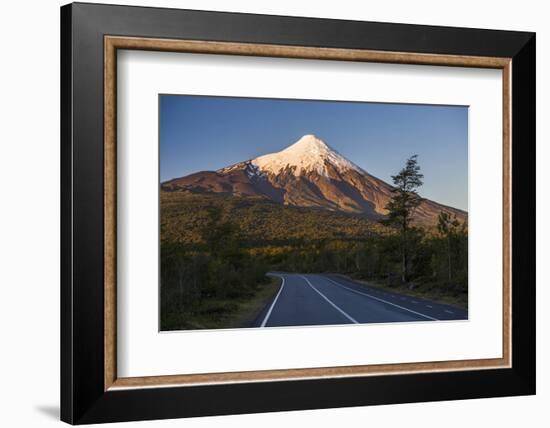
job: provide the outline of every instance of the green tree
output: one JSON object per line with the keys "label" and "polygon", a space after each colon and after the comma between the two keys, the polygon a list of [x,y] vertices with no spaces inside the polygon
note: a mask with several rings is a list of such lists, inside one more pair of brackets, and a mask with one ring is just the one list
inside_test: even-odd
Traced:
{"label": "green tree", "polygon": [[409,237],[412,228],[411,223],[414,210],[418,207],[422,200],[417,191],[423,184],[423,175],[420,171],[416,154],[407,159],[405,167],[396,175],[392,176],[394,187],[392,190],[393,196],[385,208],[389,211],[387,218],[384,222],[399,229],[401,240],[401,278],[402,282],[408,282],[409,278],[409,257],[410,259]]}
{"label": "green tree", "polygon": [[438,222],[437,227],[438,231],[442,236],[446,238],[447,244],[447,254],[448,274],[448,278],[449,282],[452,281],[452,239],[457,233],[460,223],[457,219],[455,214],[453,218],[448,212],[441,211],[438,216]]}
{"label": "green tree", "polygon": [[208,220],[206,225],[202,230],[202,240],[205,242],[207,250],[212,256],[223,258],[234,258],[240,256],[239,239],[240,232],[238,224],[228,221],[224,221],[222,217],[222,211],[218,208],[211,208],[208,212]]}

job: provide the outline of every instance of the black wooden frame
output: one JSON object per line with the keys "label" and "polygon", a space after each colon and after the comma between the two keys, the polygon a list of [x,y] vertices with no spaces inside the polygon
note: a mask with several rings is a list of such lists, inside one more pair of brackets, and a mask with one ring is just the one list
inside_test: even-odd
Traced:
{"label": "black wooden frame", "polygon": [[[303,18],[76,3],[61,7],[61,420],[75,424],[352,406],[535,394],[535,33]],[[512,58],[512,321],[512,368],[504,369],[306,380],[104,391],[103,242],[104,220],[103,181],[103,40],[105,35],[292,45],[440,54],[504,57]]]}

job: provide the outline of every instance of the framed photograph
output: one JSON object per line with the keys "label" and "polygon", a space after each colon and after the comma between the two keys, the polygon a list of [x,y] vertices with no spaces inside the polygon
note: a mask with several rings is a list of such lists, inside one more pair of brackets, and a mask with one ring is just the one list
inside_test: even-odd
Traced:
{"label": "framed photograph", "polygon": [[61,420],[75,424],[535,394],[535,35],[531,33],[75,3],[61,8],[61,153],[62,159]]}

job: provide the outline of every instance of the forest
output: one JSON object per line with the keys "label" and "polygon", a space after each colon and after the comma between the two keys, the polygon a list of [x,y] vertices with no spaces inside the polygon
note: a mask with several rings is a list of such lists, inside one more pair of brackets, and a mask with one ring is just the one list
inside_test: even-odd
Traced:
{"label": "forest", "polygon": [[263,292],[268,299],[270,294],[261,287],[270,286],[273,293],[277,288],[266,274],[271,271],[337,273],[374,284],[466,307],[468,291],[468,226],[442,210],[434,227],[419,227],[414,224],[414,210],[421,200],[417,190],[422,184],[422,175],[414,155],[393,179],[395,194],[387,208],[388,216],[379,222],[363,216],[319,209],[293,207],[279,204],[260,197],[241,197],[232,195],[161,191],[161,330],[215,327],[244,302]]}

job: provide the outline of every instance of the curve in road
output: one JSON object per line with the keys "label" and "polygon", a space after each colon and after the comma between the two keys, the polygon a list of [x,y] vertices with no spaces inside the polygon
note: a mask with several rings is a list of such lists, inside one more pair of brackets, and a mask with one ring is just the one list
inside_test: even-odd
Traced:
{"label": "curve in road", "polygon": [[327,325],[423,321],[460,320],[467,319],[467,312],[453,306],[436,303],[428,300],[380,290],[376,288],[366,286],[336,275],[271,273],[283,279],[281,287],[273,300],[257,319],[254,326],[267,327]]}

